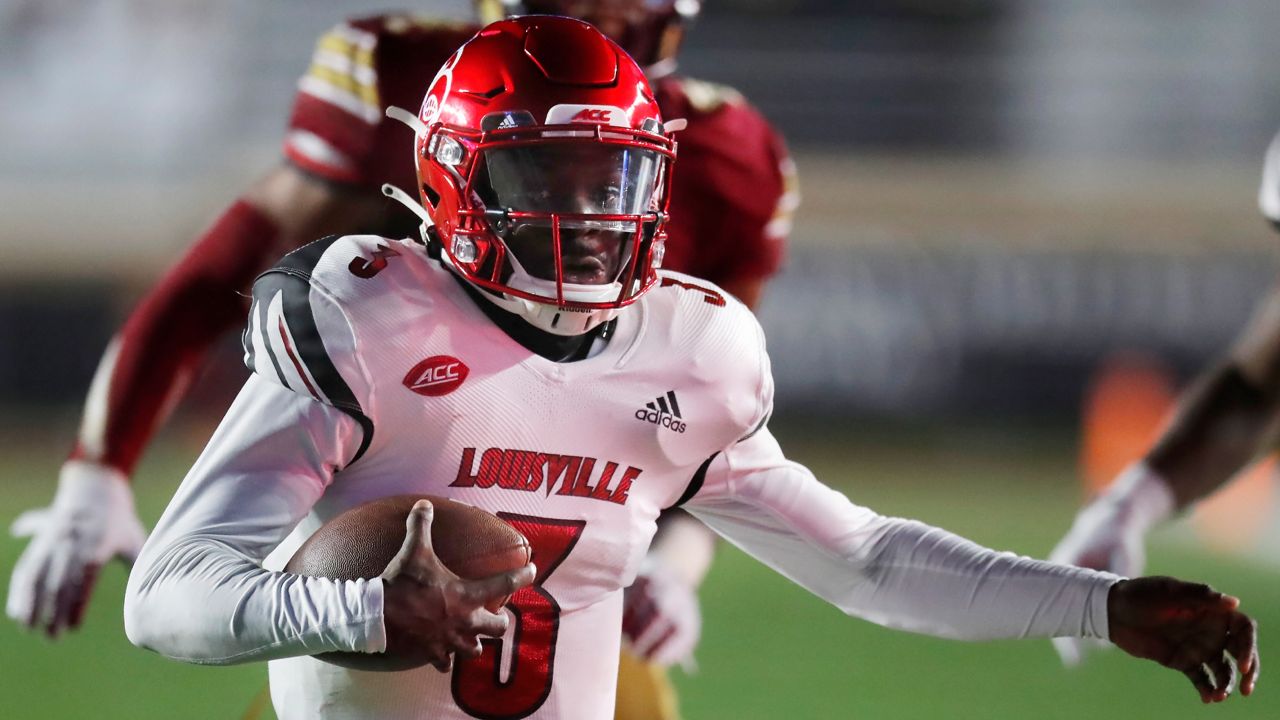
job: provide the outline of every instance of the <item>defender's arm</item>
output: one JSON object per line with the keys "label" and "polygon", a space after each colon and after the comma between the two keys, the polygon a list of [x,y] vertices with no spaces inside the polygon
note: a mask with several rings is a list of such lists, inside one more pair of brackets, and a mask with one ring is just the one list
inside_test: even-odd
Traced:
{"label": "defender's arm", "polygon": [[317,238],[324,228],[340,230],[364,223],[381,202],[369,192],[325,182],[285,163],[268,174],[225,211],[139,303],[102,357],[87,399],[77,443],[61,471],[54,505],[23,514],[13,525],[13,534],[34,536],[14,569],[7,602],[7,615],[28,627],[42,627],[52,636],[79,625],[99,568],[116,556],[132,562],[146,536],[134,510],[129,478],[138,460],[166,415],[183,395],[217,339],[243,322],[249,285],[279,254]]}

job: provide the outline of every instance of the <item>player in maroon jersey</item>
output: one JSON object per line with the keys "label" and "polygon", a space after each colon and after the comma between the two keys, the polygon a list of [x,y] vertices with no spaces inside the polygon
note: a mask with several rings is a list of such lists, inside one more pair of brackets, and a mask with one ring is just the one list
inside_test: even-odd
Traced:
{"label": "player in maroon jersey", "polygon": [[[62,469],[54,504],[25,514],[13,525],[15,534],[34,536],[14,571],[7,603],[10,618],[53,635],[79,625],[99,567],[116,556],[131,562],[146,535],[135,513],[129,479],[144,449],[221,335],[243,322],[246,292],[255,276],[282,253],[326,234],[361,231],[391,234],[400,228],[377,189],[384,182],[414,187],[414,165],[404,149],[407,129],[382,115],[388,105],[416,107],[425,89],[421,86],[477,27],[426,21],[407,15],[381,15],[344,22],[320,38],[310,67],[300,83],[284,144],[284,161],[246,189],[197,240],[141,302],[108,346],[89,392],[78,441]],[[796,199],[793,170],[780,137],[754,109],[731,89],[675,75],[674,57],[685,26],[698,9],[699,2],[620,0],[609,2],[480,2],[482,14],[536,12],[572,14],[588,19],[619,40],[649,71],[664,116],[689,120],[680,137],[681,167],[674,180],[665,267],[705,277],[754,306],[767,279],[779,268]],[[678,516],[667,522],[647,569],[628,596],[627,630],[634,648],[645,657],[668,663],[687,657],[697,639],[699,618],[693,592],[711,557],[709,535],[692,521]],[[405,233],[417,222],[406,217]]]}

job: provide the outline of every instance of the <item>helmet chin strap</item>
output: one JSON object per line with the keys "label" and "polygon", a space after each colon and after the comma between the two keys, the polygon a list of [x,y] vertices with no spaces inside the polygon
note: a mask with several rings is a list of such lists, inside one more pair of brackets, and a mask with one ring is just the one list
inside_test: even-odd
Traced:
{"label": "helmet chin strap", "polygon": [[381,190],[384,195],[400,203],[417,216],[422,222],[420,229],[421,240],[426,243],[428,239],[428,230],[434,226],[434,222],[423,206],[414,200],[406,193],[397,187],[390,184],[383,184]]}

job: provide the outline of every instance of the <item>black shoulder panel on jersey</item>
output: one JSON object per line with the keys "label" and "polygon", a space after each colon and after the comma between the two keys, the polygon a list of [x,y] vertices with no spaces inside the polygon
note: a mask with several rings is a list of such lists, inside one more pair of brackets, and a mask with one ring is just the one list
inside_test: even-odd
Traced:
{"label": "black shoulder panel on jersey", "polygon": [[[273,370],[281,384],[290,386],[280,364],[290,363],[312,396],[319,400],[326,397],[328,403],[354,418],[364,430],[361,446],[350,462],[358,460],[369,447],[375,427],[326,352],[310,302],[311,278],[315,267],[321,257],[341,236],[332,235],[310,243],[284,256],[276,265],[259,276],[253,286],[253,311],[257,315],[251,319],[245,336],[246,364],[256,373],[261,362],[255,359],[250,332],[259,331]],[[276,328],[270,328],[268,318],[270,305],[277,294],[281,297],[282,319]],[[287,358],[278,357],[273,347],[272,332],[279,334],[281,344],[286,350]]]}
{"label": "black shoulder panel on jersey", "polygon": [[710,456],[698,467],[685,491],[671,507],[676,508],[681,506],[695,496],[705,482],[705,477],[710,465],[721,452],[717,451]]}

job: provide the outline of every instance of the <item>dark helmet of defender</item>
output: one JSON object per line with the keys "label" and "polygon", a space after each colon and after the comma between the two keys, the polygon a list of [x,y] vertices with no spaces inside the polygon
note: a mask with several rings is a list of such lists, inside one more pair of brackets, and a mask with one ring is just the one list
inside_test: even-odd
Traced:
{"label": "dark helmet of defender", "polygon": [[701,11],[701,0],[477,0],[476,4],[482,21],[488,23],[504,17],[532,14],[564,15],[584,20],[594,25],[631,55],[650,77],[657,77],[671,72],[686,30]]}

